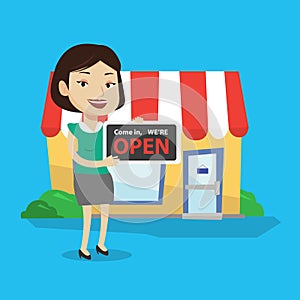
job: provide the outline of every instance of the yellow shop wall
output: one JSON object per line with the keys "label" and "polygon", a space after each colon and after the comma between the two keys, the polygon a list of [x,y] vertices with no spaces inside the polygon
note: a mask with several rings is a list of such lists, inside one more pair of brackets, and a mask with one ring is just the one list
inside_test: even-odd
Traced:
{"label": "yellow shop wall", "polygon": [[[241,138],[237,138],[228,133],[224,139],[216,140],[209,134],[203,139],[199,141],[191,141],[182,134],[182,150],[196,150],[216,148],[224,148],[224,165],[223,188],[222,211],[225,214],[240,214],[240,188]],[[163,201],[162,205],[112,205],[110,209],[110,214],[120,215],[124,214],[128,215],[135,214],[159,215],[182,214],[183,210],[182,202],[183,196],[182,186],[183,180],[182,175],[183,165],[181,163],[176,165],[167,165],[166,170]],[[56,189],[63,190],[70,193],[74,193],[73,185],[72,161],[68,151],[67,144],[67,140],[61,132],[55,137],[47,138],[48,153],[50,170],[51,184],[52,189]],[[99,213],[95,207],[93,213]]]}
{"label": "yellow shop wall", "polygon": [[51,184],[51,188],[57,190],[61,190],[65,191],[69,193],[74,193],[73,184],[73,177],[72,162],[71,157],[68,151],[67,139],[60,131],[57,136],[53,137],[48,137],[47,140],[48,155],[50,174]]}

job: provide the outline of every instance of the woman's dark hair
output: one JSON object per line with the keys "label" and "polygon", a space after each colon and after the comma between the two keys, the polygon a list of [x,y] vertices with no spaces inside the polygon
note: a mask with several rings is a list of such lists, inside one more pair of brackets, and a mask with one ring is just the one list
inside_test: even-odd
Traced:
{"label": "woman's dark hair", "polygon": [[101,61],[117,71],[118,82],[119,92],[119,104],[117,108],[118,109],[124,105],[125,99],[121,76],[120,73],[121,65],[119,60],[117,56],[113,50],[108,47],[103,45],[89,44],[80,44],[82,45],[77,45],[71,48],[64,53],[59,60],[56,66],[52,80],[51,89],[51,95],[54,102],[60,107],[66,110],[75,112],[79,112],[79,110],[73,106],[68,97],[60,94],[58,86],[59,81],[63,80],[68,87],[69,81],[69,72],[75,71],[87,68],[92,66],[98,62]]}

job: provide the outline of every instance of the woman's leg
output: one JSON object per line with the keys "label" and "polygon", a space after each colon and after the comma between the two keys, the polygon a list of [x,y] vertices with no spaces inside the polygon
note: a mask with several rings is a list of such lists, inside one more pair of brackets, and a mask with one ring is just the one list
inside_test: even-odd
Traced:
{"label": "woman's leg", "polygon": [[98,244],[98,245],[102,250],[106,251],[108,249],[104,246],[106,235],[108,222],[109,214],[109,204],[104,204],[100,205],[101,218],[100,233]]}
{"label": "woman's leg", "polygon": [[90,231],[91,222],[92,210],[92,206],[90,205],[84,205],[82,206],[83,210],[83,229],[82,242],[80,250],[86,255],[88,255],[90,254],[88,250],[87,249],[88,242]]}

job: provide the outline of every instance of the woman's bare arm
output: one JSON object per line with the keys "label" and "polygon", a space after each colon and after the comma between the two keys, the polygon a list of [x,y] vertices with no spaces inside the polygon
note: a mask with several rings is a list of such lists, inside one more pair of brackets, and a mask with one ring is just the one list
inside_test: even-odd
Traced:
{"label": "woman's bare arm", "polygon": [[120,160],[116,157],[112,157],[112,156],[107,157],[103,160],[96,161],[90,160],[85,159],[78,155],[78,141],[76,137],[71,133],[69,131],[68,136],[68,149],[71,156],[74,161],[80,165],[87,167],[94,168],[102,167],[107,166],[115,166],[119,161]]}

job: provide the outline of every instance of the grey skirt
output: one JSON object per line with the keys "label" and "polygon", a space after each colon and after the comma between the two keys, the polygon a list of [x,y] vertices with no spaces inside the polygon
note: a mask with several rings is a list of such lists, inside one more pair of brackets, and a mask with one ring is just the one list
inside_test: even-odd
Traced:
{"label": "grey skirt", "polygon": [[80,206],[85,205],[93,205],[108,204],[112,204],[114,199],[114,187],[112,178],[111,174],[78,174],[74,173],[74,187],[75,195]]}

